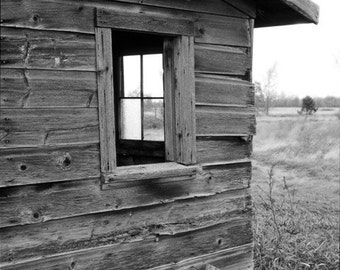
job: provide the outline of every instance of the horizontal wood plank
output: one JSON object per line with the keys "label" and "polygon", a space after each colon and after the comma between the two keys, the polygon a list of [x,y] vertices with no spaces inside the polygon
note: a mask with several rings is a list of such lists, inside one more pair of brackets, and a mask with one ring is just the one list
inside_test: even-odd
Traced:
{"label": "horizontal wood plank", "polygon": [[164,162],[166,163],[153,164],[149,164],[128,166],[118,167],[112,172],[105,175],[105,183],[119,182],[134,181],[138,181],[142,180],[151,179],[167,178],[185,176],[192,176],[196,174],[197,168],[196,166],[186,166],[173,162]]}
{"label": "horizontal wood plank", "polygon": [[194,257],[223,250],[229,248],[246,244],[252,242],[252,234],[251,221],[248,219],[236,222],[221,224],[194,231],[181,233],[173,236],[167,235],[154,236],[140,241],[128,242],[120,244],[114,244],[101,247],[67,253],[30,261],[26,261],[16,264],[3,264],[3,269],[25,269],[33,267],[43,269],[67,269],[77,267],[77,269],[115,269],[119,270],[128,269],[146,269],[182,260],[186,258]]}
{"label": "horizontal wood plank", "polygon": [[10,132],[17,131],[30,131],[37,130],[41,131],[58,130],[81,128],[98,125],[98,112],[97,108],[47,108],[43,109],[0,109],[0,129]]}
{"label": "horizontal wood plank", "polygon": [[227,105],[235,105],[254,106],[254,88],[252,84],[246,81],[235,79],[229,77],[212,75],[196,74],[196,84],[195,82],[196,90],[196,103],[226,104]]}
{"label": "horizontal wood plank", "polygon": [[233,46],[252,47],[250,36],[250,21],[246,19],[227,17],[228,18],[215,16],[216,17],[208,16],[207,15],[196,21],[195,26],[196,33],[195,36],[195,42],[209,44],[228,45]]}
{"label": "horizontal wood plank", "polygon": [[29,148],[25,149],[13,149],[1,150],[0,157],[0,167],[2,168],[0,172],[0,187],[31,184],[70,180],[75,179],[82,179],[92,177],[97,177],[100,175],[99,162],[99,153],[98,144],[93,145],[83,145],[71,147],[56,147],[32,149]]}
{"label": "horizontal wood plank", "polygon": [[[207,270],[217,268],[215,269],[231,270],[240,269],[244,270],[247,269],[251,270],[254,266],[253,261],[253,244],[246,244],[238,247],[230,248],[212,253],[205,254],[197,257],[186,259],[182,261],[161,266],[150,269],[148,270],[190,270],[194,269],[201,270]],[[207,265],[210,265],[210,268],[207,268]]]}
{"label": "horizontal wood plank", "polygon": [[[150,205],[154,205],[177,200],[196,197],[203,197],[231,190],[243,189],[249,187],[251,171],[251,165],[250,162],[221,165],[216,165],[207,167],[203,170],[199,170],[196,178],[185,180],[174,181],[171,179],[160,179],[146,180],[113,184],[111,189],[104,191],[100,189],[100,183],[99,179],[92,179],[81,181],[51,182],[33,185],[19,187],[14,186],[0,189],[0,208],[1,212],[0,227],[4,227],[44,222],[52,220],[75,216],[130,208]],[[88,152],[84,151],[85,159]]]}
{"label": "horizontal wood plank", "polygon": [[196,106],[196,131],[197,135],[205,135],[214,134],[218,135],[229,134],[246,134],[251,135],[255,134],[255,125],[256,123],[254,111],[252,108],[232,108],[224,107],[202,106]]}
{"label": "horizontal wood plank", "polygon": [[225,161],[238,159],[249,158],[251,154],[252,150],[252,146],[251,141],[241,137],[198,137],[196,142],[197,146],[197,158],[198,162],[203,163],[219,161]]}
{"label": "horizontal wood plank", "polygon": [[177,35],[194,35],[194,23],[192,20],[178,19],[174,19],[164,16],[161,12],[157,13],[150,10],[141,8],[142,10],[133,11],[135,10],[125,11],[114,10],[98,9],[97,12],[97,26],[110,28],[117,29],[139,31],[151,33],[155,33]]}
{"label": "horizontal wood plank", "polygon": [[[214,44],[251,47],[250,37],[249,20],[246,18],[238,18],[221,16],[168,8],[164,8],[147,5],[139,5],[114,1],[108,2],[83,1],[75,0],[71,1],[59,0],[60,1],[40,0],[35,1],[29,0],[4,0],[3,2],[1,15],[4,19],[1,26],[24,27],[38,29],[42,29],[88,33],[94,33],[95,9],[105,9],[105,12],[115,12],[118,14],[134,13],[137,17],[140,13],[156,15],[163,19],[158,23],[152,23],[156,28],[162,27],[168,29],[183,29],[179,32],[175,33],[172,31],[168,34],[188,34],[188,30],[192,31],[194,21],[194,26],[195,42]],[[137,29],[144,31],[148,30],[153,31],[148,23],[141,24],[136,21],[134,24]],[[182,1],[183,5],[187,5],[190,2]],[[16,10],[15,15],[10,10]],[[146,28],[140,29],[143,24]]]}
{"label": "horizontal wood plank", "polygon": [[91,126],[87,126],[82,127],[62,129],[58,130],[47,130],[49,131],[42,130],[22,131],[18,131],[0,130],[0,151],[3,149],[24,148],[29,147],[33,147],[35,148],[49,146],[55,146],[59,145],[62,146],[66,145],[85,144],[90,144],[99,143],[99,130],[98,125]]}
{"label": "horizontal wood plank", "polygon": [[27,68],[63,70],[81,70],[96,71],[95,60],[95,44],[94,35],[80,34],[52,31],[42,31],[19,28],[1,27],[1,64],[3,68]]}
{"label": "horizontal wood plank", "polygon": [[222,17],[210,15],[190,14],[186,14],[183,12],[175,12],[165,9],[158,9],[153,7],[139,6],[129,6],[125,7],[116,5],[117,10],[111,10],[99,9],[97,17],[97,26],[114,28],[115,29],[121,29],[173,35],[195,35],[195,42],[210,44],[214,44],[240,46],[250,47],[250,30],[249,21],[246,19],[227,17]]}
{"label": "horizontal wood plank", "polygon": [[94,21],[95,15],[93,7],[86,6],[80,2],[77,3],[68,1],[67,2],[55,1],[29,0],[1,0],[1,25],[6,26],[21,27],[39,29],[45,29],[63,31],[69,31],[87,33],[94,33]]}
{"label": "horizontal wood plank", "polygon": [[97,99],[96,78],[95,72],[67,71],[39,70],[7,69],[1,69],[1,84],[0,89],[1,97],[0,104],[1,108],[32,108],[55,107],[98,107]]}
{"label": "horizontal wood plank", "polygon": [[209,45],[195,45],[195,71],[197,72],[213,74],[231,75],[235,75],[244,76],[251,71],[251,55],[249,49],[245,48],[223,46]]}
{"label": "horizontal wood plank", "polygon": [[17,227],[7,228],[0,230],[0,238],[2,245],[2,250],[0,258],[0,262],[8,262],[30,258],[33,253],[37,257],[55,254],[62,250],[64,252],[109,244],[133,241],[155,235],[173,235],[227,222],[231,223],[240,220],[251,217],[250,205],[251,200],[247,190],[239,190],[202,198],[196,198],[185,200],[181,200],[166,204],[105,213],[53,221],[42,224],[29,225],[20,227],[19,231]]}
{"label": "horizontal wood plank", "polygon": [[121,2],[126,2],[145,5],[150,6],[164,7],[172,9],[184,10],[197,12],[202,13],[221,15],[228,17],[233,17],[248,18],[249,16],[228,4],[226,1],[220,0],[209,0],[209,4],[204,0],[187,1],[179,0],[145,0],[142,2],[139,0],[118,0]]}
{"label": "horizontal wood plank", "polygon": [[63,144],[93,143],[99,141],[98,118],[98,113],[97,108],[46,108],[42,109],[4,109],[0,110],[0,148],[31,147],[47,146]]}

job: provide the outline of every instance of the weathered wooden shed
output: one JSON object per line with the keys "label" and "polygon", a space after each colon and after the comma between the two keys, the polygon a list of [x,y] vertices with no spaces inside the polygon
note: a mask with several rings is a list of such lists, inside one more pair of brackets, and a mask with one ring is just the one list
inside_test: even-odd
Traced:
{"label": "weathered wooden shed", "polygon": [[[308,0],[33,0],[1,0],[1,30],[0,215],[1,269],[252,269],[252,211],[249,187],[251,176],[251,139],[255,132],[254,91],[251,81],[253,28],[298,23],[318,22],[318,7]],[[158,73],[145,76],[157,62],[148,62],[150,55],[160,55],[163,81],[161,92],[148,94],[147,81],[157,80]],[[136,90],[128,86],[131,82],[128,56],[134,56],[139,65],[136,73],[140,84]],[[154,140],[155,128],[163,132]]]}

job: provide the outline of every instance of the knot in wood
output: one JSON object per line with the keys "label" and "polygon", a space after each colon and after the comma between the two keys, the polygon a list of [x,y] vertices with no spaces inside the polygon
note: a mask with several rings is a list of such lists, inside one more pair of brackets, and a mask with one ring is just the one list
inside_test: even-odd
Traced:
{"label": "knot in wood", "polygon": [[67,152],[62,155],[62,156],[58,158],[58,163],[62,170],[66,170],[70,169],[72,159],[70,154]]}
{"label": "knot in wood", "polygon": [[32,19],[34,22],[38,22],[40,17],[38,16],[40,15],[34,15],[32,18]]}

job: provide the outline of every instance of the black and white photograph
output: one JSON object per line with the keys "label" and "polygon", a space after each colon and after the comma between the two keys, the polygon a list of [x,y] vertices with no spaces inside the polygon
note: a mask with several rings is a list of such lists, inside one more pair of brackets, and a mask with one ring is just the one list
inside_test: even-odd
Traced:
{"label": "black and white photograph", "polygon": [[0,270],[339,270],[340,210],[340,0],[0,0]]}

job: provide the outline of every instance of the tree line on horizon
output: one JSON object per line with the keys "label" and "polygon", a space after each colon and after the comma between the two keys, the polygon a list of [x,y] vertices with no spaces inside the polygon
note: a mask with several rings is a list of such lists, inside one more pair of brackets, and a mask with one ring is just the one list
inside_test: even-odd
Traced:
{"label": "tree line on horizon", "polygon": [[[301,107],[303,99],[296,96],[288,95],[284,93],[277,94],[277,93],[273,91],[269,91],[265,92],[262,88],[260,83],[255,82],[255,102],[256,108],[277,107]],[[340,97],[330,96],[324,97],[312,97],[317,107],[340,107]]]}
{"label": "tree line on horizon", "polygon": [[307,95],[306,97],[302,98],[295,96],[288,96],[282,92],[279,95],[276,90],[277,82],[277,62],[274,62],[273,65],[268,68],[266,75],[262,83],[255,81],[255,106],[258,111],[263,110],[268,116],[270,107],[299,107],[303,109],[304,105],[303,100],[310,97],[313,101],[313,108],[326,107],[340,107],[340,97],[331,96],[321,97],[311,97]]}

